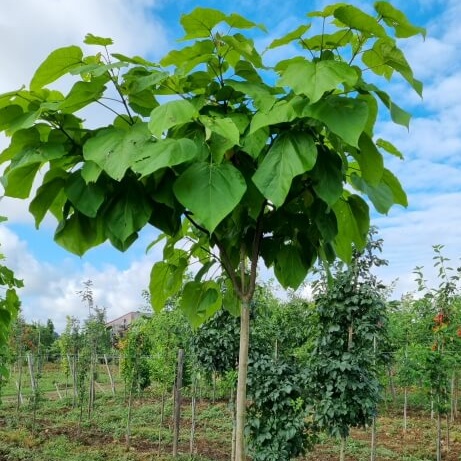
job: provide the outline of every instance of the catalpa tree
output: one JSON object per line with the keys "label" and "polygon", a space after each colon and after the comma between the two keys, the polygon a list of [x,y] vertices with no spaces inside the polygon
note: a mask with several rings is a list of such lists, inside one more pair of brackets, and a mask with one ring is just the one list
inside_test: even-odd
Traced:
{"label": "catalpa tree", "polygon": [[[244,426],[249,314],[260,258],[284,287],[298,288],[315,261],[351,260],[352,246],[364,248],[369,224],[369,209],[366,198],[383,214],[394,204],[407,205],[406,196],[396,177],[384,166],[383,153],[402,156],[390,142],[373,137],[380,104],[388,110],[393,121],[408,127],[410,117],[384,90],[365,78],[401,76],[419,95],[422,90],[396,40],[425,32],[409,23],[405,15],[387,2],[379,1],[372,16],[351,5],[339,3],[308,15],[310,21],[269,44],[268,51],[288,45],[300,52],[267,68],[251,37],[265,27],[236,14],[226,14],[215,9],[199,8],[181,17],[185,46],[171,51],[158,63],[109,51],[113,40],[88,34],[84,43],[98,47],[96,53],[86,56],[78,45],[54,50],[37,69],[29,86],[0,96],[0,126],[12,140],[0,157],[6,165],[2,181],[7,196],[30,200],[30,210],[38,227],[48,211],[58,219],[54,240],[77,256],[108,240],[116,248],[125,252],[145,226],[154,226],[166,238],[162,260],[153,265],[150,284],[152,304],[158,310],[181,289],[181,307],[195,326],[207,319],[222,306],[241,316],[241,327],[237,411],[237,460],[244,458]],[[106,125],[96,128],[86,127],[78,111],[94,103],[108,108]],[[63,75],[75,79],[67,94],[48,87]],[[193,280],[182,282],[191,260],[202,265]],[[319,24],[320,35],[309,34],[311,21]],[[222,283],[215,280],[215,263],[223,270]],[[43,171],[38,189],[32,187],[38,171]]]}

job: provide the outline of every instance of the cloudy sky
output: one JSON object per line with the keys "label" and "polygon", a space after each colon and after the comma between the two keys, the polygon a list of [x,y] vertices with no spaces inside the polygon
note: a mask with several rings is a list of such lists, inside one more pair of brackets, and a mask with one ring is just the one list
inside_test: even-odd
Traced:
{"label": "cloudy sky", "polygon": [[[394,297],[416,290],[412,270],[417,266],[424,266],[430,284],[437,284],[432,271],[433,244],[445,244],[444,253],[457,267],[461,253],[461,157],[457,155],[461,150],[461,29],[457,21],[461,14],[461,3],[457,0],[410,0],[403,5],[399,5],[414,23],[427,28],[426,41],[419,37],[409,40],[402,45],[418,79],[424,81],[424,100],[398,82],[387,89],[398,104],[413,114],[410,131],[383,121],[379,125],[377,135],[393,142],[405,155],[405,160],[387,159],[389,167],[400,179],[408,193],[410,205],[407,209],[393,208],[387,216],[374,216],[373,220],[384,240],[384,255],[390,265],[379,274],[387,284],[397,279]],[[114,51],[129,55],[140,55],[155,61],[176,45],[175,40],[181,36],[179,16],[197,6],[217,7],[214,1],[178,0],[81,0],[77,2],[70,0],[2,0],[0,7],[0,92],[10,91],[28,83],[38,65],[53,49],[72,44],[80,45],[88,32],[101,36],[112,37],[115,41]],[[3,198],[0,202],[0,215],[8,216],[9,222],[0,226],[0,245],[8,264],[26,284],[22,291],[23,311],[27,321],[45,321],[50,317],[60,331],[68,314],[84,319],[87,311],[76,293],[89,278],[93,281],[95,304],[107,308],[108,317],[113,318],[144,305],[140,292],[147,287],[150,267],[159,257],[158,250],[145,253],[145,247],[156,237],[152,230],[143,232],[138,241],[127,253],[120,254],[106,245],[91,251],[82,258],[70,255],[53,243],[54,221],[46,221],[40,230],[35,230],[25,202]],[[309,10],[321,8],[328,2],[288,0],[276,3],[266,0],[238,0],[226,3],[225,7],[266,25],[269,33],[260,39],[263,46],[306,20],[304,5],[310,5]],[[372,1],[352,1],[367,11],[372,11]],[[0,150],[7,146],[7,139],[0,137]]]}

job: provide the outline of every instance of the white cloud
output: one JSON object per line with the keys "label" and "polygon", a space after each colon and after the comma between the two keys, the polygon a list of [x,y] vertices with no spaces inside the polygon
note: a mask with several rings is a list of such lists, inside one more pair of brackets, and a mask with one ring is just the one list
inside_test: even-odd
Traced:
{"label": "white cloud", "polygon": [[87,308],[76,292],[83,289],[83,283],[90,279],[93,283],[94,304],[107,308],[107,318],[115,318],[127,312],[139,309],[144,304],[141,296],[142,290],[148,288],[150,271],[153,263],[160,258],[159,248],[154,247],[149,254],[137,258],[126,264],[126,269],[121,269],[112,264],[106,264],[99,267],[71,255],[58,263],[52,264],[37,260],[27,242],[22,240],[6,226],[2,225],[0,229],[1,252],[5,255],[6,260],[4,263],[14,271],[16,277],[24,281],[24,287],[20,291],[23,313],[27,321],[39,321],[43,323],[51,317],[58,331],[62,331],[65,325],[67,314],[82,319],[87,316]]}
{"label": "white cloud", "polygon": [[48,0],[44,2],[38,2],[34,0],[2,0],[0,7],[0,29],[2,37],[0,44],[0,55],[7,71],[0,74],[0,91],[9,91],[15,89],[22,84],[28,84],[34,70],[53,49],[74,44],[81,45],[87,33],[114,38],[118,53],[149,55],[157,58],[165,52],[167,41],[167,33],[162,23],[153,16],[150,11],[156,4],[156,0],[106,0],[102,2],[91,0],[81,0],[77,2],[69,0]]}

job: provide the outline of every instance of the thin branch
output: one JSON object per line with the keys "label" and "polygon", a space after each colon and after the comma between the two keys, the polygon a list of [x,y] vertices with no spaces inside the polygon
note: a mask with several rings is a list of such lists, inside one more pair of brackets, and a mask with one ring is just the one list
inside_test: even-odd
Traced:
{"label": "thin branch", "polygon": [[315,54],[314,53],[307,44],[304,39],[305,38],[300,37],[299,39],[301,43],[302,44],[303,44],[305,49],[311,54],[311,58],[313,59],[315,58]]}
{"label": "thin branch", "polygon": [[[133,125],[135,123],[127,102],[124,95],[123,94],[120,85],[118,84],[117,77],[113,71],[112,70],[108,70],[108,75],[121,99],[121,101],[125,108],[127,114],[130,120],[130,125]],[[111,64],[110,55],[106,46],[105,45],[106,54],[106,58],[109,65]]]}
{"label": "thin branch", "polygon": [[235,290],[239,298],[243,300],[244,298],[244,294],[242,291],[241,287],[238,282],[238,279],[234,270],[233,269],[230,259],[225,249],[219,240],[215,239],[214,238],[214,242],[218,248],[220,252],[220,257],[223,268],[231,280]]}
{"label": "thin branch", "polygon": [[238,296],[243,300],[243,294],[239,285],[238,280],[234,271],[229,257],[225,249],[219,240],[208,231],[204,227],[200,225],[192,218],[190,214],[186,212],[185,214],[186,218],[192,223],[194,227],[203,232],[209,237],[211,243],[215,244],[219,248],[220,256],[219,261],[223,268],[230,278]]}
{"label": "thin branch", "polygon": [[[94,101],[96,102],[107,109],[112,112],[118,116],[122,115],[120,114],[109,106],[103,103],[99,100]],[[127,120],[126,122],[130,125],[131,125]]]}
{"label": "thin branch", "polygon": [[252,251],[250,265],[250,278],[248,290],[246,294],[246,300],[249,301],[253,297],[256,286],[257,264],[259,259],[260,247],[262,239],[263,231],[263,225],[264,211],[268,200],[264,200],[259,214],[257,220],[252,246]]}
{"label": "thin branch", "polygon": [[243,295],[246,301],[245,285],[246,267],[246,257],[247,257],[244,244],[243,241],[240,250],[240,270],[241,286],[241,290]]}
{"label": "thin branch", "polygon": [[[362,47],[366,40],[364,36],[363,35],[359,35],[361,36],[358,36],[358,44],[357,49],[353,52],[348,64],[351,65],[354,60],[361,51]],[[350,29],[351,31],[353,30],[351,29]]]}
{"label": "thin branch", "polygon": [[191,224],[199,230],[207,235],[210,239],[211,241],[211,235],[209,231],[199,224],[191,217],[191,213],[186,211],[185,214],[186,219],[188,219]]}

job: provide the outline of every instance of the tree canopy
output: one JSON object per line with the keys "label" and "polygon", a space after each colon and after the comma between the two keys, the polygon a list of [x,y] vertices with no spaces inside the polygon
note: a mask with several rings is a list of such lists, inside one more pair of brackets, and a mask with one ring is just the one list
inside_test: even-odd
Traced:
{"label": "tree canopy", "polygon": [[[397,74],[419,94],[423,91],[398,44],[398,40],[424,33],[388,2],[377,1],[374,17],[349,4],[339,3],[308,14],[309,21],[270,43],[263,53],[255,47],[254,36],[266,28],[236,13],[228,14],[209,8],[198,8],[180,17],[185,45],[170,52],[157,63],[112,52],[112,39],[88,34],[84,44],[96,47],[94,54],[85,55],[80,47],[73,45],[53,50],[37,69],[29,85],[0,96],[0,129],[12,138],[9,145],[0,155],[0,162],[6,165],[2,179],[6,196],[31,199],[30,210],[38,227],[48,211],[58,220],[54,240],[77,256],[108,240],[116,248],[125,252],[145,226],[154,226],[166,238],[162,260],[153,265],[150,286],[152,305],[159,311],[168,299],[182,289],[182,308],[195,326],[201,323],[223,306],[243,316],[239,365],[246,370],[249,305],[254,294],[258,261],[262,258],[284,288],[298,288],[317,259],[330,263],[337,257],[349,263],[353,246],[364,248],[369,227],[369,202],[381,213],[387,213],[393,204],[407,205],[407,198],[396,176],[384,166],[384,154],[403,156],[389,140],[376,139],[374,129],[380,105],[384,106],[395,123],[408,127],[410,116],[377,84]],[[95,103],[107,107],[109,118],[97,128],[87,125],[80,111]],[[298,52],[270,66],[263,59],[274,49],[285,46]],[[65,75],[74,82],[67,92],[52,89],[49,85]],[[201,263],[194,279],[182,284],[187,267],[193,262]],[[226,273],[222,283],[215,280],[215,263]],[[243,387],[246,374],[238,378]],[[311,29],[323,32],[310,35]]]}

